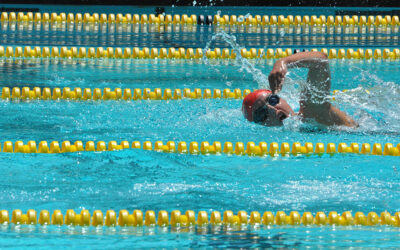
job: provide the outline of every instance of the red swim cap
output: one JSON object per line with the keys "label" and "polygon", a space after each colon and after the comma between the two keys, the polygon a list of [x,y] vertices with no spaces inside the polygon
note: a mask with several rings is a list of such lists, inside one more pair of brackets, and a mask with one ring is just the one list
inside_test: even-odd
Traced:
{"label": "red swim cap", "polygon": [[245,118],[251,122],[253,121],[253,105],[256,100],[261,96],[266,96],[271,94],[273,93],[269,90],[265,89],[259,89],[261,90],[257,90],[249,94],[244,98],[242,106],[242,111]]}

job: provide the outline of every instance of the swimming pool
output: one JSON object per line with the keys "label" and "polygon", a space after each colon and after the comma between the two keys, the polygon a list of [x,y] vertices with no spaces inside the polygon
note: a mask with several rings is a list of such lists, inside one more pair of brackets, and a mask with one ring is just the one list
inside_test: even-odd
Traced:
{"label": "swimming pool", "polygon": [[[127,209],[130,214],[138,208],[141,212],[167,210],[170,218],[173,210],[193,210],[198,220],[198,211],[206,211],[210,217],[212,212],[232,210],[235,215],[241,210],[259,213],[284,211],[288,216],[291,211],[318,213],[336,211],[340,214],[346,211],[367,213],[388,211],[392,215],[399,210],[398,157],[356,154],[293,155],[279,156],[216,155],[165,153],[132,148],[118,151],[42,154],[0,153],[2,173],[1,209],[7,209],[11,215],[13,209],[21,209],[24,214],[28,209],[43,210],[53,211],[59,209],[65,215],[69,208],[78,213],[85,208],[93,215],[95,210],[107,211]],[[377,60],[343,59],[331,59],[332,89],[346,90],[333,95],[335,104],[354,116],[361,123],[358,129],[325,128],[290,120],[281,128],[266,128],[246,122],[240,112],[241,100],[236,98],[161,100],[1,100],[0,136],[2,144],[6,141],[37,141],[81,142],[116,141],[164,142],[215,142],[260,142],[295,143],[341,143],[398,144],[399,79],[396,60],[382,58]],[[1,226],[2,245],[7,246],[70,246],[78,248],[85,244],[91,247],[154,247],[324,247],[330,246],[398,247],[399,228],[388,225],[366,226],[353,225],[349,226],[233,225],[149,227],[104,227],[9,225]],[[37,59],[6,59],[1,59],[1,85],[11,87],[69,88],[112,89],[119,88],[182,89],[255,89],[263,86],[261,73],[266,75],[272,67],[273,60],[249,59],[257,70],[244,64],[243,60],[210,59],[201,61],[181,59]],[[289,74],[287,85],[282,94],[297,109],[299,86],[305,78],[306,71],[294,70]],[[57,46],[59,42],[79,41],[83,38],[64,36],[26,44],[32,46]],[[69,45],[73,46],[123,46],[111,41],[94,43]],[[17,35],[11,42],[14,48],[23,44],[23,34]],[[366,43],[352,48],[369,49]],[[373,39],[376,45],[372,49],[380,47],[379,39]],[[309,48],[313,45],[300,46],[283,48]],[[198,26],[196,37],[203,34]],[[33,33],[42,34],[42,30]]]}

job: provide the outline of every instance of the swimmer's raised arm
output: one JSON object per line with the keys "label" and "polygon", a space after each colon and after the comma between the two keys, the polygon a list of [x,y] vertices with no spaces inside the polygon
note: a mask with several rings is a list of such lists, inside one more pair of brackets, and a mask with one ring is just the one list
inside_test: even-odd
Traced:
{"label": "swimmer's raised arm", "polygon": [[273,93],[277,93],[281,91],[285,76],[288,68],[308,68],[309,70],[308,77],[307,81],[316,87],[321,90],[327,91],[329,95],[330,85],[330,75],[329,64],[327,56],[323,53],[319,52],[300,52],[280,59],[276,61],[269,75],[269,81],[270,87]]}
{"label": "swimmer's raised arm", "polygon": [[345,113],[332,105],[329,101],[331,82],[331,78],[328,59],[326,55],[320,52],[302,52],[277,60],[269,75],[269,81],[270,87],[273,93],[277,93],[281,91],[288,68],[292,68],[296,67],[301,68],[308,68],[307,83],[302,90],[300,100],[300,108],[299,115],[305,118],[312,118],[321,124],[330,125],[341,125],[353,127],[357,125],[353,119]]}

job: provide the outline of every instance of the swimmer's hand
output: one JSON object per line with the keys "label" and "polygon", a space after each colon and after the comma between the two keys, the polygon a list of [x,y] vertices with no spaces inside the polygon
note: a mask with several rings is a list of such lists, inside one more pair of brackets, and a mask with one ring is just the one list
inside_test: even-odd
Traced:
{"label": "swimmer's hand", "polygon": [[274,64],[273,68],[270,73],[268,78],[271,91],[275,94],[281,91],[283,83],[284,83],[285,76],[287,72],[287,67],[286,63],[282,60],[280,59]]}

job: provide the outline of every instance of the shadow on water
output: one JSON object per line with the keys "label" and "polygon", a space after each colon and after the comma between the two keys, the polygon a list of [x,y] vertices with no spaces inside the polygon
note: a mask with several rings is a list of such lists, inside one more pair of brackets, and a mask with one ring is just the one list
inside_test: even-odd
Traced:
{"label": "shadow on water", "polygon": [[214,247],[235,248],[292,248],[301,246],[301,243],[299,242],[288,243],[287,237],[285,237],[286,233],[280,233],[271,234],[271,236],[264,236],[260,234],[256,231],[244,230],[227,230],[223,227],[219,227],[221,228],[211,229],[198,228],[194,233],[198,236],[202,236],[204,240],[192,242],[190,245],[190,247],[196,248],[204,246]]}

